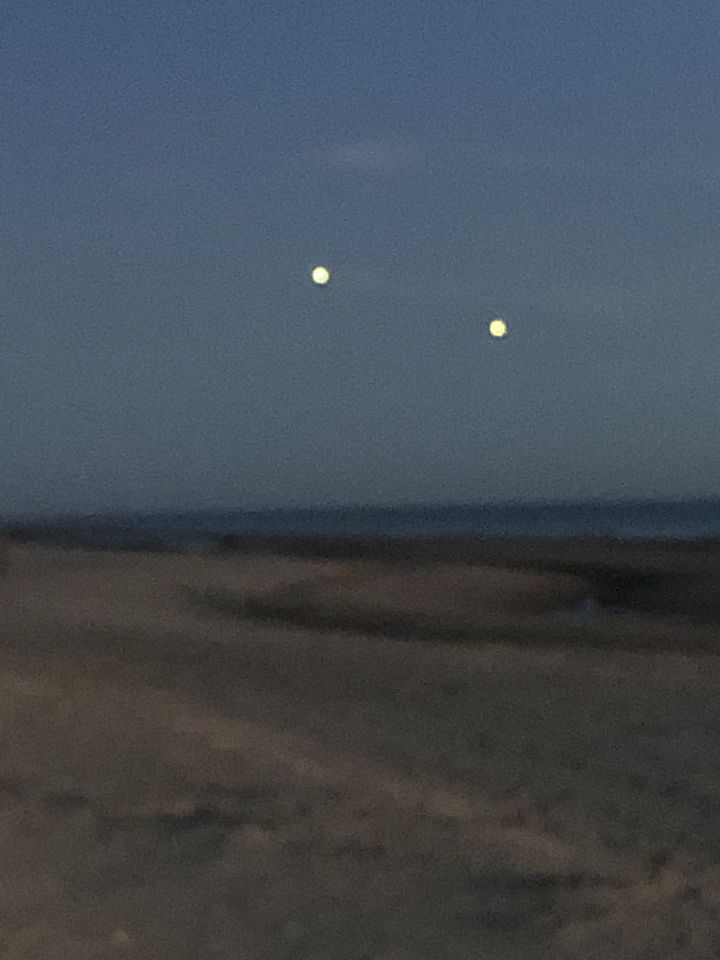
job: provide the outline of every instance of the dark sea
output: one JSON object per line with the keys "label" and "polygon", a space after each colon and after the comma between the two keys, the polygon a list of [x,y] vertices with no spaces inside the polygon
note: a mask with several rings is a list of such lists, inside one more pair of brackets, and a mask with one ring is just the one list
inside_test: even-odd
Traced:
{"label": "dark sea", "polygon": [[682,540],[720,538],[720,499],[685,501],[635,501],[572,503],[522,503],[497,505],[430,505],[381,507],[315,508],[251,511],[236,510],[117,514],[65,517],[19,524],[39,532],[54,531],[53,540],[68,530],[119,543],[150,538],[173,545],[209,543],[224,535],[271,536],[275,535],[328,536],[443,537],[515,537],[519,536],[562,537],[571,536],[634,539],[656,538]]}

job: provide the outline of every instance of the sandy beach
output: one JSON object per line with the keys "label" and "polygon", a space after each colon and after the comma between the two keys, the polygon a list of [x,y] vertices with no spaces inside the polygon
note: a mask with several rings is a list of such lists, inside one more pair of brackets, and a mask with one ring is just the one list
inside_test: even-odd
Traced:
{"label": "sandy beach", "polygon": [[[720,956],[720,687],[719,546],[575,541],[419,541],[411,545],[309,541],[233,543],[219,556],[100,551],[11,543],[0,589],[0,955],[5,960],[206,960],[428,960],[558,958],[562,960],[698,960]],[[567,613],[589,595],[642,613],[580,619]]]}

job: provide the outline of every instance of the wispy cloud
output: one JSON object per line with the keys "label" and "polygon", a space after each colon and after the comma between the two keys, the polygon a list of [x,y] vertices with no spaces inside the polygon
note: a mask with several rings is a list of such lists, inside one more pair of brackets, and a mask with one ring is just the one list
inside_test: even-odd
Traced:
{"label": "wispy cloud", "polygon": [[420,144],[412,141],[395,138],[368,138],[356,140],[343,141],[325,146],[315,154],[317,160],[329,166],[365,173],[375,173],[388,176],[401,175],[425,168],[429,159],[429,151]]}
{"label": "wispy cloud", "polygon": [[503,171],[521,177],[543,175],[623,181],[633,180],[708,185],[717,183],[717,160],[709,158],[707,151],[694,156],[682,145],[669,143],[650,159],[631,143],[615,144],[611,138],[591,138],[579,141],[570,137],[560,138],[554,141],[526,144],[494,135],[490,130],[481,139],[405,137],[392,135],[335,141],[316,148],[307,158],[314,164],[361,174],[394,177],[449,168],[482,167],[490,171]]}
{"label": "wispy cloud", "polygon": [[538,151],[524,150],[507,143],[487,138],[481,144],[461,141],[408,139],[397,137],[379,137],[335,142],[324,146],[312,152],[312,161],[324,166],[366,174],[375,174],[387,176],[399,176],[432,169],[470,165],[522,174],[532,171],[563,172],[570,166],[569,158],[556,155],[547,151],[543,154]]}

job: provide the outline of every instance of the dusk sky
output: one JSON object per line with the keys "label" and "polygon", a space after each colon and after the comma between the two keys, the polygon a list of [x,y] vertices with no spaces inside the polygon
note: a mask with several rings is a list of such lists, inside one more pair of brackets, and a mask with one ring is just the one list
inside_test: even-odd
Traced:
{"label": "dusk sky", "polygon": [[[715,0],[496,0],[288,2],[249,0],[5,0],[0,21],[0,274],[0,516],[75,511],[379,503],[700,496],[720,494],[720,4]],[[328,287],[313,286],[309,272],[319,263],[333,271]],[[509,336],[493,341],[487,323],[497,315],[508,321]]]}

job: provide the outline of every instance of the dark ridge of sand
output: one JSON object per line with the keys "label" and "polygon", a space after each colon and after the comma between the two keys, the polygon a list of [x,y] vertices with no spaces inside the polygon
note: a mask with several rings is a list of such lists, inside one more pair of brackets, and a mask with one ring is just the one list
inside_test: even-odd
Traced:
{"label": "dark ridge of sand", "polygon": [[[505,569],[577,576],[588,583],[588,595],[602,607],[624,608],[649,614],[690,618],[699,623],[720,623],[720,540],[625,540],[591,537],[524,537],[520,538],[446,537],[405,538],[395,537],[285,536],[263,537],[230,535],[203,541],[209,549],[214,541],[223,556],[282,556],[290,558],[344,562],[380,563],[386,568],[415,569],[437,565],[498,566]],[[186,552],[183,547],[158,539],[141,538],[117,548],[99,532],[58,533],[56,546],[79,550],[169,554]],[[33,531],[9,531],[16,538],[33,537]],[[0,552],[0,575],[2,571],[2,556]]]}
{"label": "dark ridge of sand", "polygon": [[571,575],[589,582],[589,593],[602,605],[631,608],[650,613],[695,617],[699,621],[720,622],[720,541],[625,541],[595,538],[382,538],[296,537],[253,538],[225,538],[224,549],[231,555],[273,554],[294,557],[375,562],[412,568],[438,564],[500,566],[509,570],[528,570]]}
{"label": "dark ridge of sand", "polygon": [[436,563],[499,565],[507,568],[552,570],[579,575],[619,576],[644,578],[672,574],[720,573],[720,543],[715,541],[622,540],[597,538],[481,538],[442,537],[420,538],[355,537],[294,537],[224,537],[220,546],[230,555],[270,554],[322,559],[379,561],[383,563],[410,566]]}
{"label": "dark ridge of sand", "polygon": [[608,652],[619,651],[720,655],[720,632],[715,622],[703,618],[648,616],[637,619],[613,612],[596,618],[564,617],[565,611],[536,614],[478,612],[473,618],[439,610],[423,613],[385,607],[379,610],[354,601],[340,607],[337,603],[326,604],[316,596],[303,596],[301,592],[281,590],[274,594],[245,594],[212,585],[201,590],[187,589],[183,593],[199,610],[215,611],[220,615],[240,620],[284,624],[305,629],[339,632],[355,637],[358,633],[414,642],[442,642],[475,646],[491,643],[527,644],[539,648],[597,648]]}

